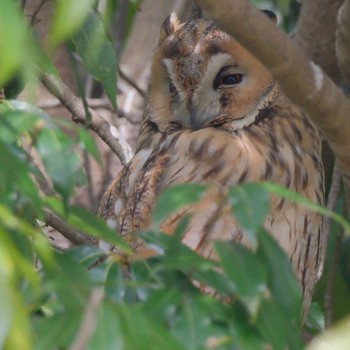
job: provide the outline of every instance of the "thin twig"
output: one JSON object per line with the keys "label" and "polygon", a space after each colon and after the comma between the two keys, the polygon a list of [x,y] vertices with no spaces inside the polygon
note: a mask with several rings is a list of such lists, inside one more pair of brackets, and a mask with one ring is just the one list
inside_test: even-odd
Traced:
{"label": "thin twig", "polygon": [[70,349],[71,350],[82,350],[86,349],[90,338],[94,331],[96,323],[96,315],[98,308],[101,303],[103,299],[104,293],[102,288],[96,288],[92,290],[90,295],[81,326],[76,337],[74,342]]}
{"label": "thin twig", "polygon": [[94,209],[96,205],[96,196],[95,189],[93,185],[92,173],[90,157],[89,158],[88,153],[85,149],[83,152],[83,160],[87,181],[87,194],[89,198],[90,205],[90,209]]}
{"label": "thin twig", "polygon": [[35,22],[36,24],[36,19],[41,9],[47,0],[42,0],[40,4],[39,4],[37,8],[34,12],[31,19],[31,26],[34,26]]}
{"label": "thin twig", "polygon": [[123,79],[139,93],[144,99],[147,97],[147,93],[136,84],[131,78],[126,75],[120,67],[119,65],[118,67],[118,71],[121,78]]}
{"label": "thin twig", "polygon": [[86,118],[83,104],[79,98],[63,83],[51,75],[44,74],[41,79],[42,82],[53,95],[58,98],[65,108],[72,113],[72,119],[77,123],[81,123],[97,133],[101,139],[105,142],[118,157],[123,165],[127,164],[132,157],[133,154],[130,146],[127,142],[121,135],[116,127],[112,125],[105,120],[92,109],[88,108],[91,118],[90,124],[86,125]]}
{"label": "thin twig", "polygon": [[[336,271],[336,267],[338,259],[340,246],[340,241],[342,236],[342,232],[339,232],[336,239],[336,243],[331,261],[329,265],[329,269],[328,274],[324,296],[324,300],[325,318],[326,327],[332,324],[333,318],[333,306],[332,308],[333,294],[334,282]],[[328,196],[327,205],[327,209],[334,211],[338,197],[340,192],[341,186],[341,173],[339,167],[335,164],[332,176],[332,181],[330,189]],[[328,217],[324,217],[324,242],[327,243],[330,232],[331,224],[331,219]]]}
{"label": "thin twig", "polygon": [[91,237],[90,239],[81,233],[75,230],[70,227],[62,220],[57,216],[50,211],[46,209],[44,211],[45,219],[45,223],[60,233],[71,242],[77,245],[94,245],[93,240]]}
{"label": "thin twig", "polygon": [[[332,181],[328,196],[327,203],[327,209],[331,210],[332,212],[335,208],[337,200],[340,192],[341,186],[341,173],[339,167],[335,164],[332,176]],[[324,239],[327,240],[329,236],[331,224],[331,218],[329,217],[324,217]]]}
{"label": "thin twig", "polygon": [[[140,120],[137,120],[127,113],[126,113],[122,110],[117,108],[116,110],[112,107],[110,103],[107,99],[91,98],[86,98],[89,107],[92,108],[98,108],[105,109],[117,114],[120,118],[124,118],[128,120],[131,124],[140,124]],[[45,99],[47,100],[37,103],[37,107],[44,110],[49,109],[56,108],[62,106],[61,102],[59,100],[55,99]]]}

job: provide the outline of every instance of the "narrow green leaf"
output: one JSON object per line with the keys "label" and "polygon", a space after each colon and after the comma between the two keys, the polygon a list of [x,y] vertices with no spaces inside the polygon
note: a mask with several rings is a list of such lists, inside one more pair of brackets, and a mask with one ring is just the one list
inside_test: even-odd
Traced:
{"label": "narrow green leaf", "polygon": [[88,72],[102,83],[108,97],[114,108],[116,108],[116,85],[117,69],[115,52],[112,43],[106,33],[105,28],[100,16],[97,13],[91,12],[88,16],[82,27],[73,35],[72,40],[78,53],[82,59]]}
{"label": "narrow green leaf", "polygon": [[265,182],[261,184],[268,192],[275,195],[288,200],[295,203],[300,204],[322,215],[329,217],[341,225],[344,229],[346,234],[350,235],[350,225],[348,221],[340,215],[334,212],[312,202],[311,201],[295,192],[294,192],[274,183]]}
{"label": "narrow green leaf", "polygon": [[232,213],[244,230],[251,242],[255,243],[258,230],[261,226],[268,212],[269,206],[269,199],[267,191],[259,184],[252,183],[248,183],[243,185],[233,187],[229,190],[228,197],[230,203],[232,207]]}
{"label": "narrow green leaf", "polygon": [[94,0],[73,1],[69,0],[56,0],[55,5],[51,29],[48,36],[48,41],[51,46],[57,46],[60,42],[64,40],[75,31],[79,28],[90,11],[95,2]]}

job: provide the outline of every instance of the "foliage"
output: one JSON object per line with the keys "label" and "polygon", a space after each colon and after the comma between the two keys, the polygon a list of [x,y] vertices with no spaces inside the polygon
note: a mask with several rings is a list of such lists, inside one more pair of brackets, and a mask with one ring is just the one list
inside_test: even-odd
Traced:
{"label": "foliage", "polygon": [[[140,233],[145,241],[161,253],[147,260],[134,260],[128,246],[98,218],[70,202],[75,188],[84,183],[85,178],[76,149],[85,150],[97,159],[98,153],[87,130],[69,124],[70,136],[63,132],[54,120],[41,110],[27,103],[9,99],[0,101],[0,311],[0,349],[66,349],[77,343],[87,329],[89,336],[85,339],[86,349],[127,349],[131,350],[182,349],[265,349],[268,343],[275,349],[301,349],[300,318],[301,294],[286,257],[279,247],[261,226],[268,209],[268,198],[271,193],[308,206],[330,216],[347,230],[349,225],[342,216],[314,206],[302,198],[272,184],[250,184],[230,189],[228,198],[237,219],[245,230],[255,249],[249,250],[235,243],[215,243],[218,262],[206,261],[179,242],[188,221],[181,222],[174,236],[164,235],[153,228],[149,231]],[[94,8],[95,1],[56,1],[51,29],[47,34],[45,52],[22,15],[18,4],[12,0],[0,0],[0,81],[7,97],[13,97],[35,76],[47,72],[57,74],[49,57],[52,51],[60,43],[64,43],[73,56],[78,54],[88,72],[101,82],[111,103],[115,108],[116,81],[116,62],[111,41],[105,31],[105,24]],[[122,254],[118,257],[92,245],[76,246],[66,251],[55,251],[50,245],[50,241],[43,231],[44,209],[49,209],[74,229],[117,246]],[[167,190],[161,195],[154,213],[154,224],[158,223],[176,207],[195,201],[206,188],[199,186],[181,186]],[[309,331],[316,333],[324,329],[323,311],[314,303],[307,322]],[[342,255],[343,290],[348,291],[348,249],[343,248]],[[201,293],[192,282],[216,289],[217,299]],[[349,332],[342,323],[336,330],[336,341]],[[133,1],[130,5],[130,19],[138,7]],[[43,182],[50,189],[47,193],[41,189]],[[337,212],[342,212],[342,203],[338,204]]]}

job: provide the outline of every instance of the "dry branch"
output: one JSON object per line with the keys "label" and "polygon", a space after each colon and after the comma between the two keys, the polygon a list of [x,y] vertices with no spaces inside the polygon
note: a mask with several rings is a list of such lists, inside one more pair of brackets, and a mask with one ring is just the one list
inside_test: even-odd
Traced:
{"label": "dry branch", "polygon": [[82,234],[83,233],[78,232],[70,227],[62,220],[57,216],[48,210],[46,209],[44,210],[45,218],[45,223],[60,233],[71,242],[77,245],[93,245],[93,239],[89,238]]}
{"label": "dry branch", "polygon": [[336,37],[336,53],[339,67],[342,74],[347,83],[350,84],[350,1],[346,0],[340,9],[338,15]]}
{"label": "dry branch", "polygon": [[335,155],[342,171],[344,184],[347,190],[347,202],[350,204],[350,103],[342,92],[317,65],[309,61],[305,54],[293,44],[286,34],[280,30],[265,16],[245,0],[198,0],[199,5],[216,21],[221,28],[233,36],[268,68],[272,72],[287,96],[297,105],[304,110],[323,133]]}
{"label": "dry branch", "polygon": [[296,29],[293,35],[293,42],[297,44],[306,55],[317,64],[338,84],[341,80],[341,76],[336,57],[335,50],[335,44],[337,15],[338,11],[344,0],[304,0],[301,9]]}
{"label": "dry branch", "polygon": [[42,82],[53,95],[59,99],[62,104],[72,115],[72,119],[77,123],[81,123],[97,133],[100,138],[107,144],[118,157],[124,166],[132,157],[132,151],[130,146],[124,138],[120,134],[117,128],[109,123],[100,116],[92,109],[89,108],[88,111],[91,116],[91,122],[88,124],[83,103],[67,86],[53,76],[51,75],[44,74],[41,79]]}

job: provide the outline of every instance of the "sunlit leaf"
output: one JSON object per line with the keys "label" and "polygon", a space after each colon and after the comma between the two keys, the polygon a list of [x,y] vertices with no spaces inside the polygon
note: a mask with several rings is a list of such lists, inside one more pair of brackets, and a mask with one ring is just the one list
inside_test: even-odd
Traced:
{"label": "sunlit leaf", "polygon": [[333,326],[325,332],[312,340],[309,346],[307,346],[306,350],[348,350],[350,343],[350,317],[348,316]]}
{"label": "sunlit leaf", "polygon": [[0,289],[0,304],[1,309],[0,316],[0,347],[8,349],[22,349],[27,350],[31,349],[31,337],[28,319],[22,298],[17,287],[18,286],[17,275],[18,262],[15,261],[16,257],[22,258],[17,253],[14,247],[10,247],[10,239],[5,240],[6,234],[0,227],[0,238],[2,243],[0,247],[0,278],[1,282]]}
{"label": "sunlit leaf", "polygon": [[48,39],[48,40],[52,47],[57,45],[64,40],[81,26],[84,20],[90,11],[95,2],[94,0],[73,1],[69,0],[55,0],[55,6],[53,16],[52,24]]}
{"label": "sunlit leaf", "polygon": [[23,20],[20,14],[20,10],[16,2],[12,0],[0,0],[0,56],[1,60],[0,69],[0,86],[8,80],[13,75],[23,62],[26,55],[26,28]]}

